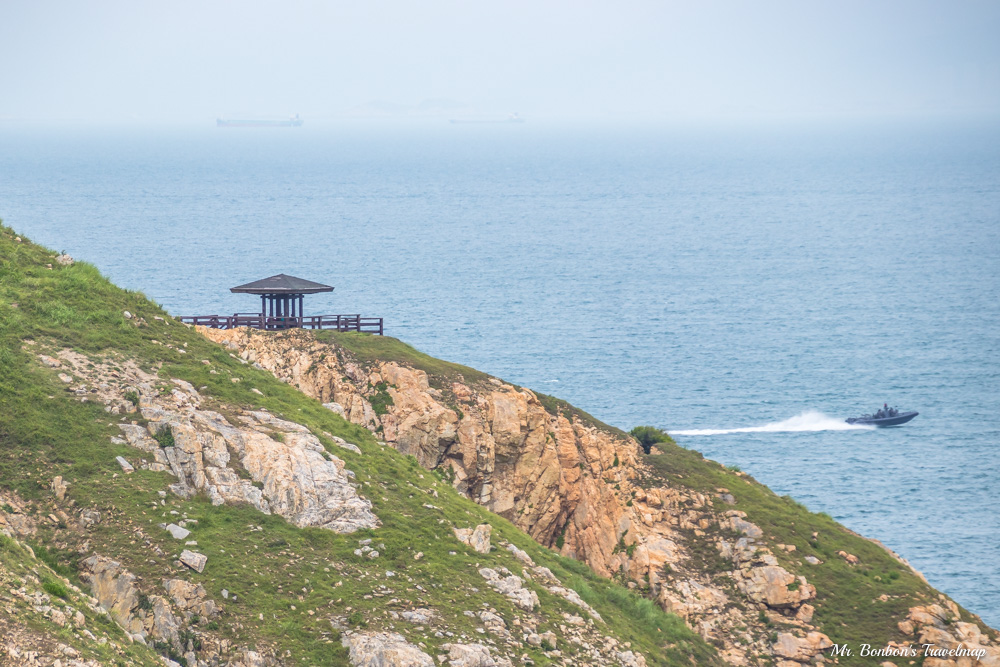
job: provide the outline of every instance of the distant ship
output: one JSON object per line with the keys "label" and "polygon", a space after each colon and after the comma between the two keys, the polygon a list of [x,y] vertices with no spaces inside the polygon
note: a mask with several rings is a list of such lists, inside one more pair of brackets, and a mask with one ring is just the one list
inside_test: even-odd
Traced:
{"label": "distant ship", "polygon": [[289,119],[229,119],[217,118],[217,127],[301,127],[304,121],[297,114]]}
{"label": "distant ship", "polygon": [[526,121],[515,112],[511,114],[505,119],[450,119],[450,123],[455,124],[496,124],[519,123],[523,123]]}

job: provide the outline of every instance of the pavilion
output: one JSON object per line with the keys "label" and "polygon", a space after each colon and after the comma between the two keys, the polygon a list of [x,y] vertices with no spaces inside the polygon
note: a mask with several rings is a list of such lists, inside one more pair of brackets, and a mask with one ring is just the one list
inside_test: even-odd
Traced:
{"label": "pavilion", "polygon": [[282,317],[301,318],[303,314],[303,295],[334,291],[333,287],[291,276],[284,274],[278,274],[274,276],[231,288],[232,293],[243,293],[261,295],[261,314],[269,317],[278,318]]}
{"label": "pavilion", "polygon": [[334,287],[284,274],[279,274],[232,288],[231,293],[252,294],[259,295],[261,299],[261,313],[235,313],[231,316],[210,315],[180,317],[181,322],[214,328],[227,329],[238,327],[249,327],[258,329],[275,330],[294,328],[333,329],[340,331],[357,331],[383,335],[383,318],[363,318],[359,315],[304,315],[304,295],[326,292],[332,292]]}

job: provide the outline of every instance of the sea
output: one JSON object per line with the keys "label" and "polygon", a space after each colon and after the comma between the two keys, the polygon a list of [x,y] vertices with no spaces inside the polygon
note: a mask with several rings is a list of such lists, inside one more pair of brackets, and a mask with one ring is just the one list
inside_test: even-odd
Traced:
{"label": "sea", "polygon": [[[606,422],[624,429],[650,424],[670,431],[681,444],[751,476],[897,551],[939,588],[994,627],[1000,627],[1000,122],[995,119],[730,120],[650,123],[569,123],[541,120],[517,124],[379,123],[307,120],[301,128],[216,128],[213,123],[169,126],[0,123],[0,219],[31,239],[94,264],[119,285],[145,293],[176,316],[259,311],[257,297],[231,294],[228,288],[281,272],[336,286],[333,293],[305,297],[306,312],[384,317],[386,332],[428,353],[567,400]],[[843,421],[886,404],[921,414],[906,426],[885,429],[851,427]]]}

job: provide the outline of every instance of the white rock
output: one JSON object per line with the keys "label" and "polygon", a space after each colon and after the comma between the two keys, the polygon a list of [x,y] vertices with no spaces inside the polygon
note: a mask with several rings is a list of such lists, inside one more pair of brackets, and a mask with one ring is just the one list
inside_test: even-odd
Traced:
{"label": "white rock", "polygon": [[489,553],[491,546],[490,539],[492,528],[489,524],[480,524],[475,529],[465,528],[461,529],[457,528],[453,528],[453,532],[458,540],[470,546],[477,552],[483,554]]}
{"label": "white rock", "polygon": [[328,409],[346,419],[346,413],[344,407],[338,403],[334,402],[324,403],[323,402],[322,406]]}
{"label": "white rock", "polygon": [[510,667],[510,661],[504,658],[494,658],[488,647],[482,644],[444,644],[441,648],[449,652],[447,657],[449,665],[456,667]]}
{"label": "white rock", "polygon": [[203,571],[207,561],[207,557],[205,555],[187,550],[184,550],[181,554],[179,559],[183,564],[200,573]]}
{"label": "white rock", "polygon": [[174,524],[170,524],[166,526],[166,530],[176,539],[184,539],[190,535],[191,531]]}
{"label": "white rock", "polygon": [[507,544],[506,548],[515,556],[515,558],[523,564],[530,567],[535,565],[535,564],[529,555],[524,551],[512,544]]}
{"label": "white rock", "polygon": [[116,460],[122,469],[126,473],[130,473],[134,472],[134,468],[126,459],[121,456],[117,456]]}
{"label": "white rock", "polygon": [[349,649],[349,659],[354,667],[434,667],[434,660],[416,646],[407,642],[403,636],[397,633],[381,632],[353,634],[345,635],[342,639],[342,644]]}

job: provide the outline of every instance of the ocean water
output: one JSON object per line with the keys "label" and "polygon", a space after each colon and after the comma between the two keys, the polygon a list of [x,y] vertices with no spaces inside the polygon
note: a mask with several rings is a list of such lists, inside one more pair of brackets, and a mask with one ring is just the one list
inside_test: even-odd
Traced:
{"label": "ocean water", "polygon": [[[308,123],[299,129],[93,128],[0,124],[0,218],[32,239],[94,263],[121,286],[141,290],[177,315],[256,311],[258,300],[228,293],[229,287],[281,272],[335,285],[335,293],[306,298],[307,313],[355,313],[386,318],[386,331],[433,355],[475,367],[543,392],[561,396],[616,427],[653,424],[673,432],[680,443],[751,474],[769,486],[893,548],[963,605],[1000,628],[1000,192],[1000,126],[988,123],[885,123],[636,127],[369,125]],[[884,402],[922,413],[911,423],[895,429],[851,428],[842,419],[878,408]]]}

